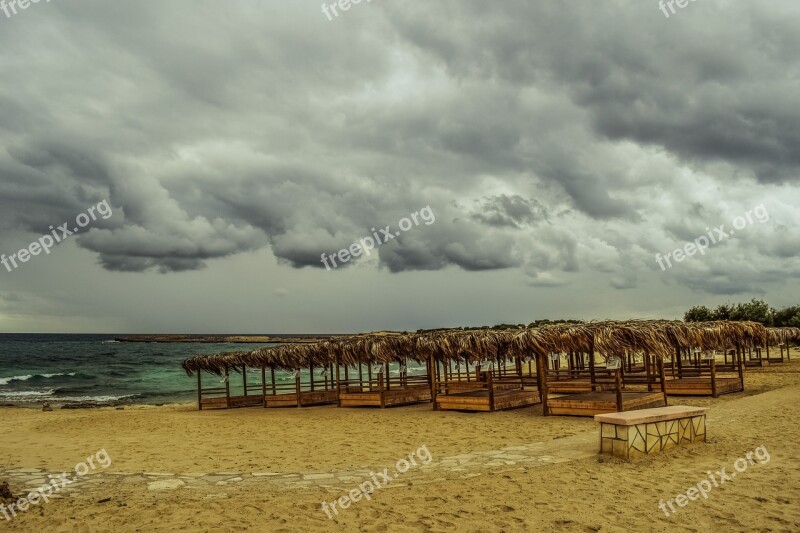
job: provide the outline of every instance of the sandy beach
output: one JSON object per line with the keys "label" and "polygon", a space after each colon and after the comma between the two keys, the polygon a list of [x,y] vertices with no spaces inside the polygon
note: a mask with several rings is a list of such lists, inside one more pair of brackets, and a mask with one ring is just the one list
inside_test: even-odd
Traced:
{"label": "sandy beach", "polygon": [[[295,409],[244,409],[199,413],[193,404],[47,412],[18,408],[2,408],[5,431],[0,446],[3,475],[17,496],[42,483],[48,473],[68,471],[102,448],[113,461],[106,469],[99,468],[45,502],[0,523],[11,531],[392,531],[665,531],[670,530],[797,531],[800,527],[800,459],[796,458],[800,435],[794,412],[800,402],[800,353],[789,363],[746,372],[747,392],[717,398],[671,398],[670,403],[709,407],[709,441],[631,463],[597,456],[598,428],[591,418],[542,417],[540,407],[488,414],[434,412],[426,405],[381,410],[326,407]],[[711,471],[732,470],[734,461],[760,446],[767,448],[769,461],[755,464],[734,479],[667,517],[658,505],[695,485]],[[394,471],[396,462],[425,445],[432,461],[409,468],[386,486],[329,518],[320,503],[335,500],[383,469]]]}

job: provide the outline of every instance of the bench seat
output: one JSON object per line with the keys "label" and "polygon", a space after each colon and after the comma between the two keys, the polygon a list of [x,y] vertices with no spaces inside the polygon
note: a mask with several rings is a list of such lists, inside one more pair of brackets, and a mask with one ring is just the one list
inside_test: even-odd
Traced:
{"label": "bench seat", "polygon": [[706,408],[683,406],[668,406],[655,408],[615,413],[596,415],[594,420],[600,423],[600,453],[628,460],[645,455],[659,453],[673,447],[700,441],[706,442]]}

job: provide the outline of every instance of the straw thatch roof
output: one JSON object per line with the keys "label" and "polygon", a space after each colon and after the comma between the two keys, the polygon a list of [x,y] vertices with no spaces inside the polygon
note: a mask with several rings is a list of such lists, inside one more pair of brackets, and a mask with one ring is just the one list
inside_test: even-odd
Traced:
{"label": "straw thatch roof", "polygon": [[800,340],[800,328],[790,327],[770,327],[772,328],[767,328],[770,341],[771,344],[781,344],[785,341]]}
{"label": "straw thatch roof", "polygon": [[[288,370],[333,364],[351,365],[399,362],[410,359],[422,364],[431,354],[438,361],[467,361],[471,362],[572,352],[586,353],[593,352],[602,357],[630,352],[654,354],[666,359],[680,350],[698,347],[704,350],[764,345],[769,335],[764,325],[752,322],[711,322],[691,323],[661,320],[630,320],[626,321],[604,321],[574,324],[570,323],[549,324],[538,328],[492,329],[457,329],[415,333],[382,332],[338,337],[315,343],[281,345],[248,352],[227,352],[222,354],[196,356],[183,362],[183,367],[189,375],[199,370],[221,375],[227,370],[237,371],[243,367],[271,367]],[[796,338],[800,338],[800,328],[773,328]],[[769,337],[773,341],[779,334],[770,332]]]}

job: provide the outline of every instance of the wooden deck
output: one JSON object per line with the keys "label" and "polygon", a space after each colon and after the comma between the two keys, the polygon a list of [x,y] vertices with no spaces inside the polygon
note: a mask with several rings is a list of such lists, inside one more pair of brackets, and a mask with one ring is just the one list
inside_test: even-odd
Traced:
{"label": "wooden deck", "polygon": [[[230,408],[254,407],[263,405],[264,398],[260,395],[236,396],[230,397]],[[228,409],[228,399],[224,396],[218,396],[216,397],[206,397],[201,399],[201,410]]]}
{"label": "wooden deck", "polygon": [[[549,414],[556,415],[592,416],[600,414],[617,412],[615,392],[597,392],[571,394],[548,399]],[[622,392],[623,411],[628,411],[648,408],[661,407],[665,405],[664,395],[660,392]]]}
{"label": "wooden deck", "polygon": [[339,407],[389,407],[431,401],[431,393],[429,385],[412,385],[412,386],[392,388],[388,390],[364,390],[358,391],[351,387],[341,390],[339,394]]}
{"label": "wooden deck", "polygon": [[496,388],[494,392],[494,406],[491,405],[490,395],[488,389],[475,390],[437,395],[435,408],[441,410],[478,411],[487,412],[525,407],[540,403],[540,396],[538,390],[525,390],[517,388],[513,389]]}
{"label": "wooden deck", "polygon": [[[713,396],[713,391],[710,377],[685,377],[683,378],[667,379],[665,383],[667,394],[671,396]],[[718,377],[716,380],[716,393],[718,395],[742,391],[743,389],[741,382],[738,377]]]}
{"label": "wooden deck", "polygon": [[270,408],[277,407],[301,407],[319,405],[332,404],[337,402],[337,389],[327,389],[329,390],[309,391],[301,391],[299,402],[297,392],[278,394],[268,394],[264,396],[264,407]]}
{"label": "wooden deck", "polygon": [[[578,378],[576,379],[561,379],[552,381],[548,380],[547,386],[549,391],[556,393],[573,393],[592,392],[592,384],[590,379]],[[613,389],[613,384],[609,383],[595,383],[595,390],[600,391]]]}

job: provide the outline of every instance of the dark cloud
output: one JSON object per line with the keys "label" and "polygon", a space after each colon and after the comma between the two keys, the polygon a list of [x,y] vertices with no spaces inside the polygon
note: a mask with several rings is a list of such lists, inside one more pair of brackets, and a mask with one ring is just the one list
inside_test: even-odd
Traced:
{"label": "dark cloud", "polygon": [[[369,4],[329,23],[312,5],[246,1],[229,6],[207,1],[134,5],[77,1],[47,4],[2,25],[0,63],[6,81],[0,88],[0,245],[21,231],[36,236],[107,198],[115,213],[74,238],[107,271],[172,273],[205,269],[211,261],[268,249],[282,266],[325,270],[319,256],[334,253],[428,205],[436,214],[436,223],[416,227],[351,263],[388,272],[454,270],[473,272],[512,269],[514,279],[538,287],[566,287],[576,275],[597,275],[597,285],[618,290],[673,283],[711,293],[753,292],[778,278],[739,267],[736,254],[757,254],[761,272],[781,272],[791,259],[797,241],[791,235],[798,196],[800,109],[796,84],[799,8],[788,0],[758,6],[705,0],[667,20],[653,4],[631,1],[587,4],[507,0],[500,9],[480,0]],[[701,259],[716,268],[713,275],[693,265],[660,277],[652,254],[670,251],[755,204],[771,200],[781,222]]]}

